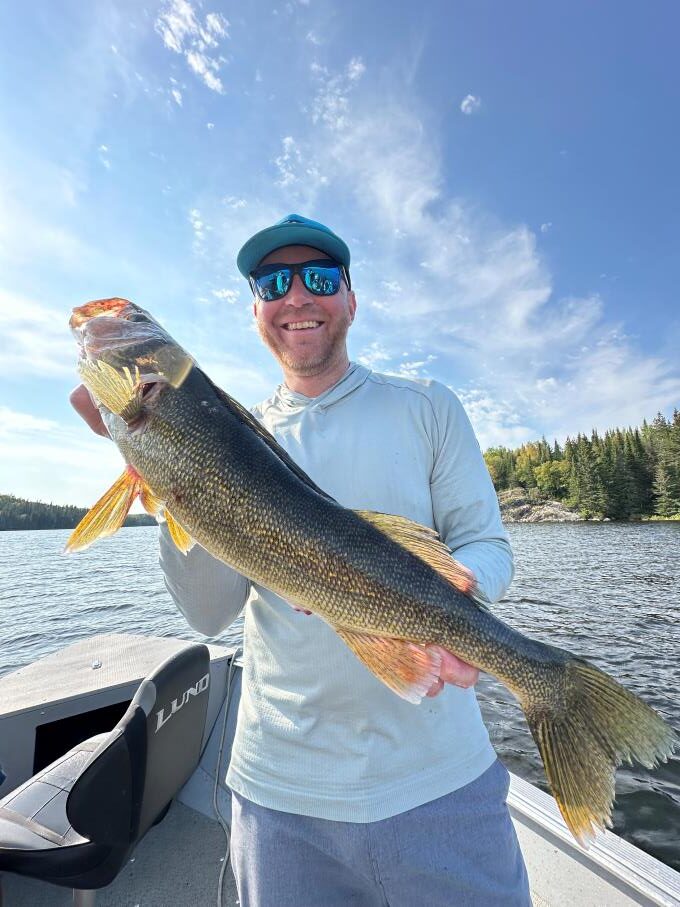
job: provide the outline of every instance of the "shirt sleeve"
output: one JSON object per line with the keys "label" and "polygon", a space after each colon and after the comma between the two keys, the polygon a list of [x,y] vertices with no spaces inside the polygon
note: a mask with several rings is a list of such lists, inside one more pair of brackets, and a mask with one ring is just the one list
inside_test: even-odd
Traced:
{"label": "shirt sleeve", "polygon": [[491,603],[496,602],[506,593],[513,576],[513,557],[508,536],[502,524],[497,496],[470,421],[459,399],[444,386],[433,386],[432,402],[434,407],[435,425],[434,437],[435,447],[431,484],[434,524],[442,539],[449,547],[458,561],[474,572],[480,590]]}
{"label": "shirt sleeve", "polygon": [[251,585],[247,578],[215,558],[197,544],[185,555],[176,547],[169,534],[167,524],[163,523],[160,528],[160,565],[164,575],[165,585],[175,604],[193,629],[207,636],[216,636],[223,632],[240,614],[249,596]]}

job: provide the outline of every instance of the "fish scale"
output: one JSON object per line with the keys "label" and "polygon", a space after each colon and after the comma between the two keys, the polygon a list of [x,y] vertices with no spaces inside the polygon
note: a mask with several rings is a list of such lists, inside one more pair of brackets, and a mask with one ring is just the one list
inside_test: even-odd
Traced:
{"label": "fish scale", "polygon": [[623,761],[636,760],[649,767],[667,758],[678,740],[673,730],[655,711],[599,669],[567,651],[527,637],[494,616],[434,532],[403,517],[345,509],[318,487],[250,414],[209,379],[148,313],[124,299],[91,302],[74,310],[70,323],[83,349],[80,371],[128,465],[121,478],[92,509],[70,537],[66,550],[77,550],[118,529],[137,493],[150,512],[166,517],[173,540],[185,552],[195,541],[221,561],[295,605],[312,611],[328,623],[376,676],[403,697],[417,704],[438,677],[440,658],[429,646],[441,646],[499,679],[517,696],[542,757],[551,789],[569,828],[580,842],[611,822],[615,769]]}

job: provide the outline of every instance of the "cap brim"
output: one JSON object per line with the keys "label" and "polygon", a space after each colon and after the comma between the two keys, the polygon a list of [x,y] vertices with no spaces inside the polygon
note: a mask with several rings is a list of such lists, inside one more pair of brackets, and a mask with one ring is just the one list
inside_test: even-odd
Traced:
{"label": "cap brim", "polygon": [[348,269],[350,264],[350,252],[346,244],[337,236],[307,225],[298,223],[285,223],[267,228],[256,234],[247,241],[240,251],[237,258],[237,268],[246,279],[263,259],[277,249],[293,245],[308,246],[323,252]]}

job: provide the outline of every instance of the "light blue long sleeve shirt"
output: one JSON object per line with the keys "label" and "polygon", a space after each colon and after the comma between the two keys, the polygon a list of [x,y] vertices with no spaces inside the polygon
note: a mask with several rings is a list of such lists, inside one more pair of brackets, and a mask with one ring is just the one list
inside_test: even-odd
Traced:
{"label": "light blue long sleeve shirt", "polygon": [[[399,698],[367,669],[323,620],[294,611],[285,601],[216,560],[197,545],[186,557],[175,549],[166,530],[161,531],[161,562],[168,590],[192,627],[208,635],[217,635],[233,621],[245,605],[245,652],[242,696],[227,783],[244,797],[269,808],[334,820],[364,822],[386,818],[449,793],[479,777],[496,759],[473,691],[447,685],[441,695],[414,705]],[[253,412],[311,478],[345,507],[399,514],[436,529],[460,562],[472,569],[484,594],[493,603],[504,594],[512,578],[512,555],[492,484],[471,425],[456,395],[437,382],[408,380],[379,374],[353,363],[339,382],[315,399],[281,388]]]}

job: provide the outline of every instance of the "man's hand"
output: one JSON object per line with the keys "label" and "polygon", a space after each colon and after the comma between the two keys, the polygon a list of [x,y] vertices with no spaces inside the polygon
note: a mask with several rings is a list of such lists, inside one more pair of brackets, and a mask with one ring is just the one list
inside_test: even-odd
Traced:
{"label": "man's hand", "polygon": [[[441,658],[440,675],[438,680],[431,686],[426,695],[431,698],[436,696],[443,690],[446,682],[462,688],[468,688],[473,686],[477,683],[480,673],[478,669],[458,657],[448,650],[436,645],[432,645],[427,647],[438,653]],[[473,589],[476,583],[476,578],[473,572],[459,563],[460,568],[468,575],[471,581],[471,586]],[[308,615],[313,614],[309,610],[295,606],[290,606],[296,611]]]}
{"label": "man's hand", "polygon": [[72,391],[69,397],[69,400],[74,409],[94,432],[106,438],[110,438],[109,433],[102,419],[99,411],[85,385],[81,384]]}
{"label": "man's hand", "polygon": [[[441,656],[440,679],[435,682],[427,693],[427,697],[434,697],[442,691],[446,682],[464,688],[468,688],[475,685],[479,677],[479,670],[447,650],[439,646],[429,646]],[[458,564],[459,568],[470,578],[470,589],[474,589],[476,582],[476,578],[473,572],[462,564]]]}
{"label": "man's hand", "polygon": [[437,652],[441,657],[440,679],[432,685],[427,694],[428,698],[436,696],[443,690],[445,683],[450,683],[463,688],[468,688],[475,685],[479,676],[479,670],[440,646],[429,646],[428,648]]}

